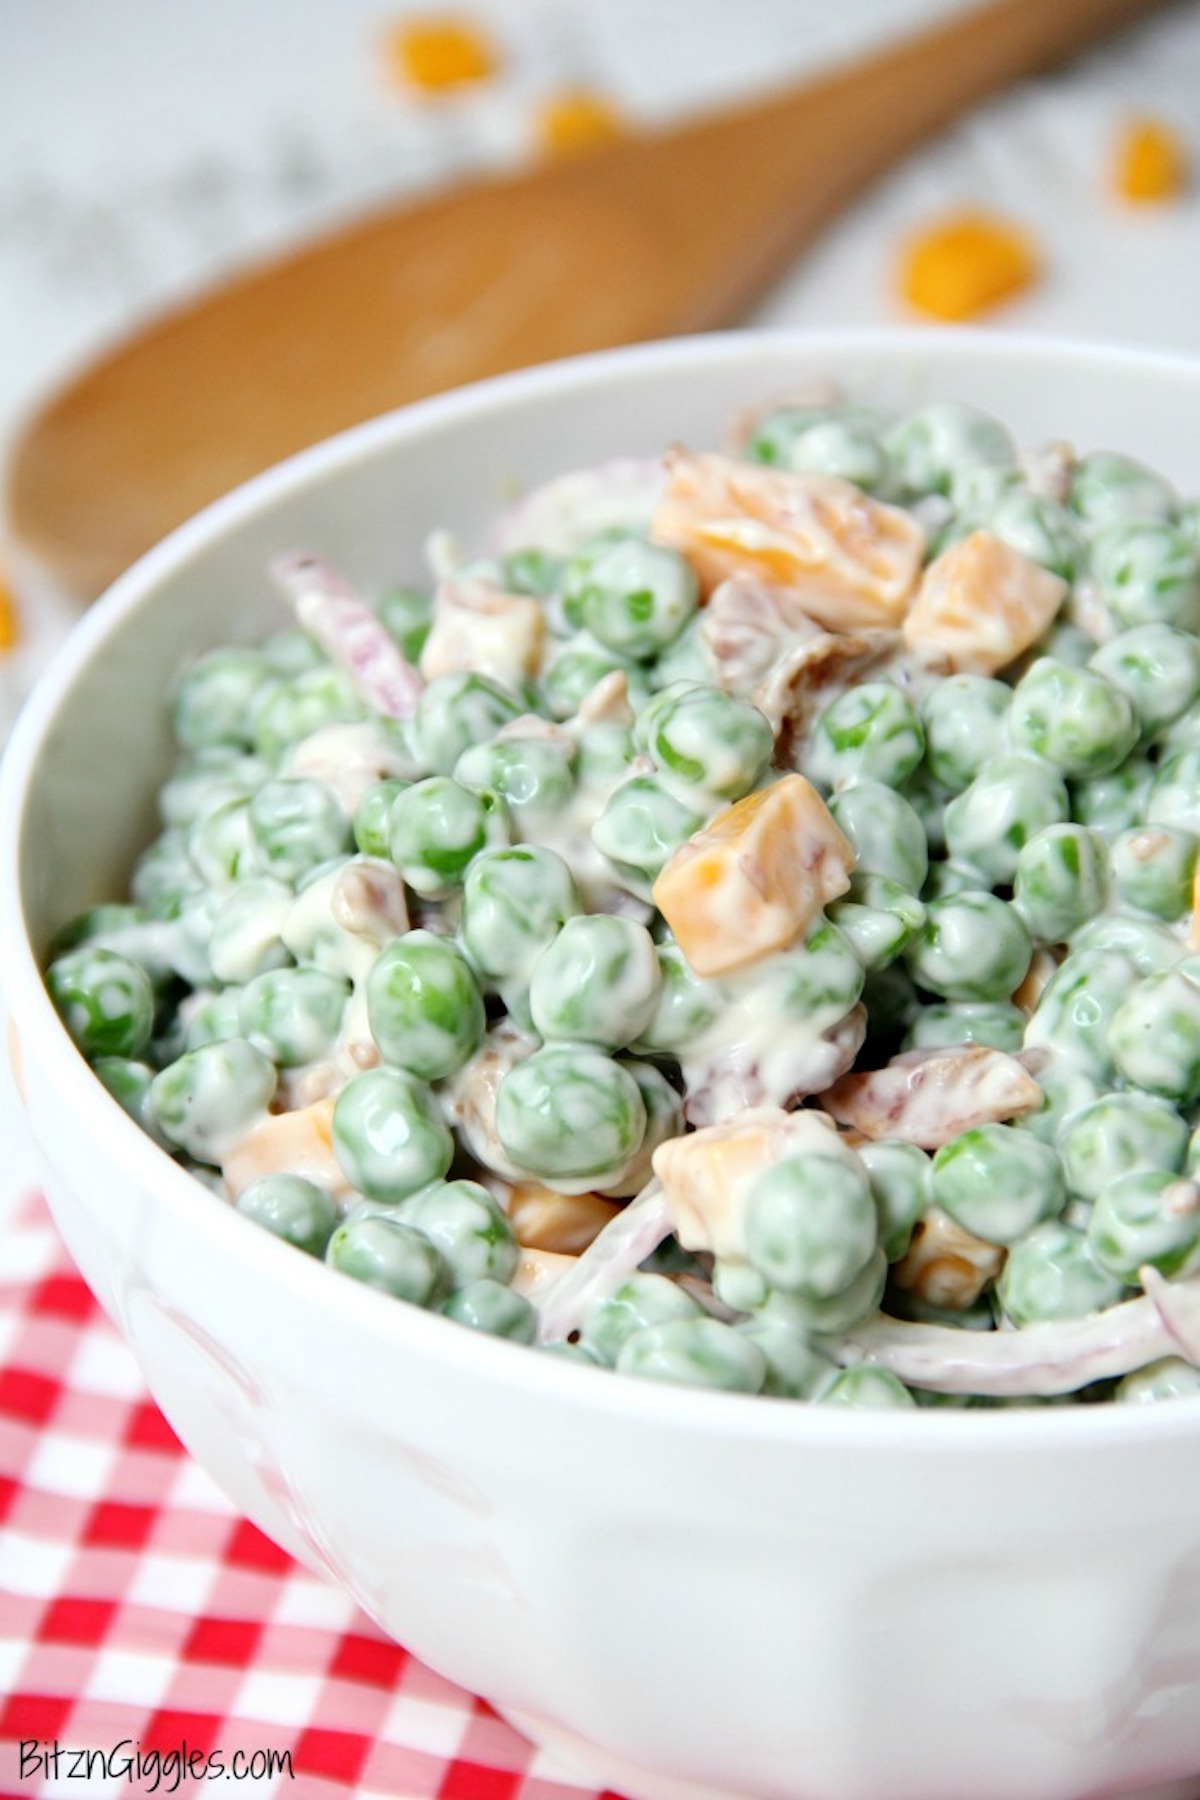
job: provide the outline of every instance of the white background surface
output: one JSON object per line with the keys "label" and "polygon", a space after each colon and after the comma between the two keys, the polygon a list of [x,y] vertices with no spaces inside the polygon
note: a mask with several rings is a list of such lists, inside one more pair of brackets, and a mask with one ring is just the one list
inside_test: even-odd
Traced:
{"label": "white background surface", "polygon": [[[380,38],[410,7],[366,0],[53,0],[0,0],[0,453],[36,401],[79,362],[157,307],[236,266],[381,200],[531,153],[534,106],[551,89],[582,82],[607,94],[636,123],[735,100],[959,8],[964,0],[533,0],[460,0],[457,9],[488,24],[501,58],[495,81],[435,104],[404,93],[385,79]],[[1184,199],[1162,208],[1130,209],[1106,185],[1113,134],[1130,111],[1153,111],[1183,128],[1200,163],[1200,0],[1183,0],[1061,73],[1027,84],[983,108],[876,186],[787,279],[758,315],[764,323],[891,324],[906,318],[893,281],[897,247],[907,230],[959,203],[1006,210],[1034,232],[1046,261],[1041,282],[988,321],[1001,327],[1200,351],[1200,180]],[[0,668],[0,724],[69,622],[63,613],[26,616],[26,648]],[[5,1066],[0,1077],[0,1210],[34,1171]]]}

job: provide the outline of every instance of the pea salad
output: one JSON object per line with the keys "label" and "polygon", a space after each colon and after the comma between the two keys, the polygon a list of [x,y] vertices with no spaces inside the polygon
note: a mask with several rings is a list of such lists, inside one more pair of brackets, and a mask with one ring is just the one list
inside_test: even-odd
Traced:
{"label": "pea salad", "polygon": [[889,415],[826,396],[762,409],[728,446],[572,472],[524,496],[476,547],[433,534],[426,581],[362,595],[312,552],[287,554],[270,569],[291,620],[263,643],[216,648],[181,670],[167,704],[178,755],[127,896],[85,912],[52,945],[46,984],[74,1043],[121,1106],[222,1201],[335,1272],[475,1329],[634,1376],[842,1406],[900,1407],[1149,1401],[1200,1393],[1200,517],[1162,476],[1121,454],[1056,444],[1022,451],[1002,423],[959,404]]}

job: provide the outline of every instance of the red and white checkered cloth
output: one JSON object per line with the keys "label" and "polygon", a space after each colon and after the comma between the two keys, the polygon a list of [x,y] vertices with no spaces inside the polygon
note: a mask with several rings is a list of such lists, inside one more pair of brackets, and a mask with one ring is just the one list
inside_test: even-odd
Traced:
{"label": "red and white checkered cloth", "polygon": [[[236,1513],[181,1446],[146,1391],[131,1355],[74,1271],[39,1196],[30,1196],[0,1239],[0,1795],[131,1800],[140,1793],[212,1797],[217,1791],[323,1800],[601,1800],[594,1791],[575,1786],[487,1707],[434,1674],[385,1637],[349,1600],[307,1572]],[[291,1764],[267,1772],[269,1754],[287,1752]]]}

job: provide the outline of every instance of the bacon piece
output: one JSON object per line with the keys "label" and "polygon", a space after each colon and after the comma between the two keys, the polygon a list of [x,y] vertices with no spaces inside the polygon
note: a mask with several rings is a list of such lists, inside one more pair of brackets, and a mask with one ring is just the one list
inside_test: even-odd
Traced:
{"label": "bacon piece", "polygon": [[984,1123],[1007,1121],[1041,1105],[1042,1089],[1016,1058],[981,1044],[913,1050],[901,1053],[879,1070],[845,1075],[821,1099],[832,1118],[873,1140],[898,1139],[932,1150],[949,1142],[964,1131]]}

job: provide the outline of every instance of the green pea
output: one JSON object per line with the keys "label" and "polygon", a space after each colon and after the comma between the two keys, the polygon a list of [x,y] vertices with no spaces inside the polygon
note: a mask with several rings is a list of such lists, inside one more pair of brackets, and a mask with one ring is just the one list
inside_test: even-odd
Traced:
{"label": "green pea", "polygon": [[1026,1022],[1024,1014],[1008,1001],[987,1002],[955,1002],[927,1005],[918,1012],[907,1035],[906,1048],[927,1048],[971,1044],[982,1044],[1009,1054],[1016,1054],[1022,1049]]}
{"label": "green pea", "polygon": [[1061,1150],[1061,1135],[1069,1116],[1101,1099],[1101,1088],[1094,1076],[1086,1071],[1071,1055],[1051,1052],[1037,1067],[1036,1078],[1042,1097],[1038,1106],[1026,1113],[1016,1122],[1018,1126]]}
{"label": "green pea", "polygon": [[829,919],[847,940],[864,969],[873,971],[887,967],[898,955],[925,920],[925,907],[911,892],[882,876],[855,873],[848,894],[829,908]]}
{"label": "green pea", "polygon": [[1012,689],[1001,681],[979,675],[956,673],[934,684],[922,702],[921,712],[925,734],[928,769],[937,781],[954,794],[966,788],[986,766],[1007,748],[1007,719],[1012,700]]}
{"label": "green pea", "polygon": [[1119,768],[1106,775],[1075,785],[1071,792],[1071,812],[1077,821],[1105,838],[1145,821],[1151,789],[1157,767],[1145,757],[1135,753]]}
{"label": "green pea", "polygon": [[413,930],[387,944],[373,964],[366,982],[367,1015],[371,1033],[385,1061],[429,1082],[443,1079],[459,1070],[481,1044],[486,1022],[484,1002],[469,967],[453,945],[426,930]]}
{"label": "green pea", "polygon": [[860,1276],[875,1254],[878,1218],[866,1174],[848,1158],[808,1155],[783,1158],[753,1184],[745,1205],[745,1237],[748,1259],[773,1289],[819,1301],[842,1293]]}
{"label": "green pea", "polygon": [[1180,955],[1180,940],[1172,929],[1151,917],[1111,908],[1099,914],[1076,932],[1072,941],[1072,950],[1113,950],[1126,957],[1140,974],[1163,973],[1176,965]]}
{"label": "green pea", "polygon": [[1182,1168],[1188,1141],[1187,1126],[1174,1108],[1162,1099],[1140,1092],[1115,1092],[1103,1096],[1071,1113],[1061,1124],[1057,1143],[1067,1183],[1072,1192],[1092,1201],[1116,1181],[1128,1175],[1150,1171],[1173,1174]]}
{"label": "green pea", "polygon": [[793,1292],[773,1291],[761,1311],[761,1317],[769,1320],[782,1319],[790,1321],[794,1327],[819,1336],[835,1335],[848,1330],[861,1321],[875,1314],[881,1305],[886,1285],[888,1268],[886,1257],[881,1247],[875,1251],[860,1275],[839,1293],[819,1299]]}
{"label": "green pea", "polygon": [[538,820],[556,815],[567,805],[574,788],[574,746],[563,738],[502,736],[466,749],[455,765],[453,779],[469,789],[494,791],[502,798],[523,835],[535,836]]}
{"label": "green pea", "polygon": [[981,465],[1009,468],[1018,460],[1015,442],[1006,428],[998,421],[977,410],[959,403],[932,403],[905,416],[885,435],[885,446],[896,465],[904,487],[913,495],[924,495],[931,491],[946,493],[956,472]]}
{"label": "green pea", "polygon": [[1160,621],[1192,633],[1200,627],[1200,551],[1177,527],[1163,520],[1141,519],[1111,526],[1098,536],[1092,547],[1091,570],[1099,592],[1119,626],[1128,629]]}
{"label": "green pea", "polygon": [[925,751],[924,729],[909,697],[887,682],[865,682],[850,688],[829,703],[820,714],[810,736],[805,755],[805,774],[826,792],[842,788],[855,781],[872,780],[894,787],[901,785],[920,765]]}
{"label": "green pea", "polygon": [[365,720],[368,710],[349,675],[329,665],[323,664],[290,677],[274,679],[259,690],[249,719],[255,747],[267,759],[277,763],[288,749],[326,726]]}
{"label": "green pea", "polygon": [[882,1410],[913,1408],[916,1402],[911,1392],[890,1370],[864,1363],[842,1370],[813,1397],[821,1404]]}
{"label": "green pea", "polygon": [[428,683],[421,694],[412,723],[412,741],[423,766],[436,775],[449,776],[466,749],[485,741],[522,714],[522,707],[517,697],[495,680],[472,671],[443,675]]}
{"label": "green pea", "polygon": [[610,1291],[599,1295],[587,1308],[580,1325],[580,1342],[596,1361],[607,1366],[614,1365],[625,1342],[635,1334],[653,1325],[699,1319],[703,1314],[699,1303],[674,1281],[661,1274],[636,1272]]}
{"label": "green pea", "polygon": [[661,980],[655,945],[645,927],[626,917],[595,913],[568,919],[555,939],[540,953],[530,973],[529,1004],[535,1027],[544,1039],[564,1040],[618,1049],[638,1039],[653,1017]]}
{"label": "green pea", "polygon": [[698,584],[692,568],[676,550],[634,536],[616,539],[582,567],[569,572],[563,594],[577,613],[579,622],[600,642],[623,657],[639,661],[652,658],[673,641],[698,608]]}
{"label": "green pea", "polygon": [[1130,819],[1129,824],[1147,823],[1153,825],[1176,826],[1200,833],[1200,743],[1177,748],[1163,758],[1153,778],[1145,805],[1144,819]]}
{"label": "green pea", "polygon": [[400,1208],[397,1216],[423,1233],[437,1248],[456,1288],[484,1279],[506,1284],[516,1271],[521,1252],[507,1219],[491,1191],[471,1179],[436,1183],[414,1194]]}
{"label": "green pea", "polygon": [[169,1143],[158,1130],[149,1107],[149,1091],[155,1075],[155,1068],[148,1062],[116,1056],[101,1056],[92,1065],[94,1073],[126,1113],[162,1147],[169,1148]]}
{"label": "green pea", "polygon": [[224,983],[245,983],[271,969],[284,967],[292,959],[281,935],[294,900],[289,886],[265,875],[241,882],[223,897],[212,921],[207,954],[215,978]]}
{"label": "green pea", "polygon": [[1085,779],[1108,773],[1122,764],[1139,737],[1140,725],[1129,697],[1094,669],[1077,668],[1043,656],[1024,674],[1014,690],[1008,728],[1015,747],[1046,759],[1070,778]]}
{"label": "green pea", "polygon": [[897,1262],[908,1250],[916,1224],[929,1205],[931,1160],[925,1151],[907,1142],[883,1139],[862,1145],[857,1153],[867,1175],[877,1214],[879,1242],[889,1263]]}
{"label": "green pea", "polygon": [[525,547],[508,554],[503,560],[503,584],[506,591],[544,598],[559,591],[566,575],[567,558],[539,547]]}
{"label": "green pea", "polygon": [[632,1047],[655,1054],[678,1055],[694,1045],[719,1019],[726,1003],[726,994],[722,985],[695,975],[675,942],[671,940],[656,947],[661,979],[654,1011],[647,1025]]}
{"label": "green pea", "polygon": [[1013,884],[1013,902],[1034,941],[1052,945],[1065,940],[1103,908],[1107,895],[1109,863],[1104,841],[1085,827],[1071,824],[1051,825],[1029,839],[1018,854]]}
{"label": "green pea", "polygon": [[644,677],[637,674],[638,666],[601,643],[589,631],[580,631],[560,644],[549,658],[540,676],[541,709],[556,719],[569,719],[577,712],[582,702],[602,679],[618,670],[629,676],[631,695],[643,700],[648,693]]}
{"label": "green pea", "polygon": [[919,893],[927,877],[929,862],[925,830],[920,817],[907,799],[879,781],[861,780],[846,786],[832,796],[829,810],[855,852],[856,870],[887,878],[912,894]]}
{"label": "green pea", "polygon": [[437,1306],[447,1289],[446,1270],[434,1245],[421,1232],[397,1219],[375,1212],[354,1210],[332,1234],[324,1257],[329,1267],[392,1296],[422,1308]]}
{"label": "green pea", "polygon": [[758,1394],[766,1380],[766,1360],[757,1343],[714,1318],[669,1321],[649,1326],[631,1335],[622,1346],[615,1365],[617,1372],[668,1383]]}
{"label": "green pea", "polygon": [[1132,1085],[1187,1107],[1200,1100],[1200,986],[1175,969],[1144,977],[1114,1014],[1108,1029],[1108,1046],[1118,1073]]}
{"label": "green pea", "polygon": [[159,812],[165,826],[187,828],[200,813],[220,801],[249,796],[270,774],[269,766],[260,758],[230,746],[222,745],[202,749],[176,769],[160,790],[158,798]]}
{"label": "green pea", "polygon": [[725,982],[725,993],[732,998],[741,997],[751,1001],[755,1009],[776,1008],[784,1018],[805,1023],[812,1031],[825,1031],[842,1019],[856,1004],[864,988],[864,971],[847,936],[828,920],[821,917],[805,938],[787,951],[780,952]]}
{"label": "green pea", "polygon": [[1020,851],[1032,837],[1050,825],[1066,822],[1070,812],[1066,787],[1057,769],[1035,756],[1016,751],[994,758],[965,790],[947,804],[945,811],[946,844],[952,860],[976,868],[991,886],[1012,883]]}
{"label": "green pea", "polygon": [[1012,1245],[1040,1223],[1061,1213],[1066,1197],[1061,1164],[1053,1149],[1036,1137],[1007,1124],[989,1123],[965,1131],[934,1154],[931,1176],[932,1199],[964,1229],[990,1243]]}
{"label": "green pea", "polygon": [[1123,903],[1171,922],[1191,911],[1197,858],[1200,853],[1200,841],[1194,833],[1178,827],[1145,827],[1121,833],[1112,843],[1110,851],[1113,888]]}
{"label": "green pea", "polygon": [[393,1205],[447,1173],[454,1153],[453,1140],[430,1088],[405,1070],[382,1067],[352,1077],[338,1094],[333,1114],[332,1139],[336,1159],[350,1184],[371,1199]]}
{"label": "green pea", "polygon": [[678,799],[656,775],[634,775],[614,788],[591,830],[592,842],[618,869],[629,872],[644,887],[655,879],[674,850],[702,827],[706,816]]}
{"label": "green pea", "polygon": [[1004,1315],[1017,1326],[1060,1320],[1081,1318],[1117,1303],[1122,1297],[1124,1283],[1097,1260],[1088,1233],[1063,1220],[1051,1220],[1041,1223],[1010,1249],[996,1288]]}
{"label": "green pea", "polygon": [[647,749],[667,777],[677,784],[686,798],[696,793],[708,801],[735,801],[750,791],[768,768],[775,744],[772,727],[758,708],[716,687],[679,684],[660,693],[638,721]]}
{"label": "green pea", "polygon": [[236,1210],[284,1240],[313,1256],[323,1257],[337,1222],[334,1204],[328,1193],[313,1182],[295,1173],[272,1173],[261,1177],[249,1184],[236,1199]]}
{"label": "green pea", "polygon": [[1149,1265],[1167,1278],[1193,1269],[1200,1246],[1200,1189],[1187,1177],[1163,1171],[1141,1171],[1117,1178],[1098,1195],[1088,1225],[1088,1238],[1098,1262],[1126,1284],[1140,1283],[1140,1269]]}
{"label": "green pea", "polygon": [[1157,621],[1127,629],[1099,648],[1091,658],[1091,667],[1126,694],[1136,712],[1143,737],[1152,738],[1187,713],[1200,695],[1200,639],[1167,623]]}
{"label": "green pea", "polygon": [[1070,583],[1074,580],[1083,559],[1084,539],[1077,517],[1055,499],[1020,488],[1011,488],[998,499],[988,518],[988,527],[994,535],[1024,556]]}
{"label": "green pea", "polygon": [[501,1079],[496,1098],[495,1127],[502,1148],[515,1165],[552,1185],[565,1184],[569,1187],[604,1186],[621,1172],[642,1141],[646,1123],[645,1108],[638,1086],[626,1070],[593,1046],[551,1044],[516,1065]]}
{"label": "green pea", "polygon": [[824,1389],[837,1372],[837,1365],[813,1344],[808,1332],[791,1320],[755,1315],[736,1323],[735,1329],[756,1345],[765,1358],[766,1370],[761,1392],[766,1395],[796,1399],[809,1399]]}
{"label": "green pea", "polygon": [[481,1277],[456,1288],[442,1305],[443,1315],[468,1328],[525,1345],[535,1344],[538,1330],[538,1315],[534,1306],[527,1298],[495,1279]]}
{"label": "green pea", "polygon": [[321,782],[304,778],[267,780],[256,792],[249,803],[249,826],[264,869],[282,881],[294,881],[323,862],[348,851],[352,846],[352,834],[345,816],[332,791]]}
{"label": "green pea", "polygon": [[409,886],[425,898],[442,898],[459,887],[474,856],[508,842],[509,829],[507,811],[498,795],[476,792],[441,774],[413,784],[395,798],[389,817],[389,846],[391,858]]}
{"label": "green pea", "polygon": [[390,817],[392,805],[399,794],[410,784],[397,778],[384,778],[370,786],[362,796],[355,810],[352,825],[353,838],[359,853],[386,861],[390,854]]}
{"label": "green pea", "polygon": [[242,990],[239,1006],[240,1034],[282,1068],[299,1067],[318,1061],[333,1051],[341,1026],[351,985],[345,980],[315,967],[273,969],[255,977]]}
{"label": "green pea", "polygon": [[212,650],[193,663],[179,678],[171,699],[171,725],[178,743],[187,749],[198,750],[214,746],[248,747],[252,739],[247,725],[252,703],[272,675],[270,664],[260,651],[237,646]]}
{"label": "green pea", "polygon": [[1112,1081],[1113,1069],[1107,1039],[1109,1023],[1128,993],[1137,972],[1128,957],[1113,949],[1076,949],[1062,962],[1042,991],[1026,1030],[1026,1047],[1055,1051],[1071,1058],[1086,1073],[1102,1084]]}
{"label": "green pea", "polygon": [[875,496],[889,497],[896,481],[890,458],[881,441],[882,422],[867,409],[856,407],[776,407],[759,421],[746,449],[750,459],[796,472],[829,475],[850,482]]}
{"label": "green pea", "polygon": [[289,677],[324,665],[326,661],[324,653],[309,633],[297,626],[283,628],[271,634],[262,641],[260,648],[274,674]]}
{"label": "green pea", "polygon": [[578,745],[576,771],[580,786],[607,791],[629,774],[637,752],[631,727],[612,719],[591,722]]}
{"label": "green pea", "polygon": [[432,624],[434,603],[432,594],[407,585],[398,585],[382,591],[374,600],[373,610],[408,662],[414,665],[418,663]]}
{"label": "green pea", "polygon": [[244,1039],[235,1038],[202,1046],[186,1053],[155,1075],[147,1097],[147,1109],[164,1136],[199,1162],[216,1166],[241,1136],[264,1116],[277,1087],[277,1071],[267,1056]]}
{"label": "green pea", "polygon": [[1071,508],[1091,526],[1098,527],[1126,520],[1166,518],[1173,512],[1177,497],[1168,483],[1136,460],[1117,453],[1100,451],[1085,456],[1074,468],[1069,499]]}
{"label": "green pea", "polygon": [[265,872],[263,862],[252,830],[249,797],[242,796],[217,802],[198,816],[187,833],[187,850],[194,867],[204,883],[211,888],[226,888],[234,883]]}
{"label": "green pea", "polygon": [[1010,998],[1028,970],[1032,949],[1027,929],[1015,908],[989,893],[965,891],[928,904],[926,920],[910,942],[905,953],[910,973],[919,986],[953,1001],[992,1001]]}
{"label": "green pea", "polygon": [[1180,1398],[1192,1398],[1200,1393],[1200,1370],[1182,1358],[1169,1357],[1158,1360],[1128,1374],[1118,1383],[1113,1398],[1118,1402],[1130,1404],[1144,1404]]}
{"label": "green pea", "polygon": [[950,860],[934,861],[930,866],[928,875],[922,889],[921,898],[926,902],[945,899],[961,893],[979,891],[980,873],[970,866]]}
{"label": "green pea", "polygon": [[554,939],[566,921],[581,912],[581,902],[569,866],[553,851],[534,844],[480,852],[469,865],[463,887],[461,933],[465,950],[481,979],[489,984],[526,983],[535,959]]}
{"label": "green pea", "polygon": [[52,961],[46,975],[47,990],[66,1028],[81,1053],[90,1060],[102,1056],[138,1058],[149,1044],[154,1022],[155,1001],[153,985],[145,970],[125,956],[87,944]]}
{"label": "green pea", "polygon": [[172,828],[165,831],[148,846],[135,861],[130,879],[130,894],[132,901],[155,917],[174,917],[185,899],[203,885],[188,854],[186,833],[181,829]]}
{"label": "green pea", "polygon": [[241,986],[230,986],[206,994],[196,989],[185,1003],[187,1011],[186,1027],[181,1051],[197,1049],[204,1045],[242,1036],[240,1013],[241,998],[244,990]]}

